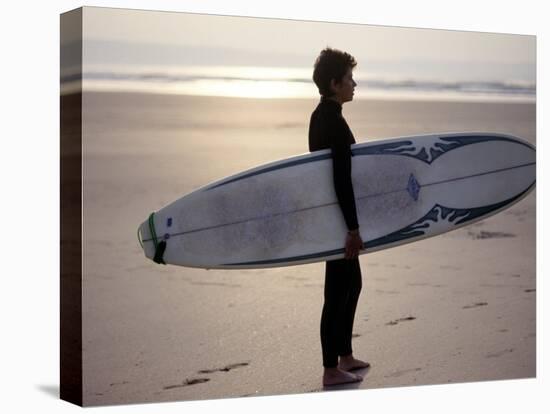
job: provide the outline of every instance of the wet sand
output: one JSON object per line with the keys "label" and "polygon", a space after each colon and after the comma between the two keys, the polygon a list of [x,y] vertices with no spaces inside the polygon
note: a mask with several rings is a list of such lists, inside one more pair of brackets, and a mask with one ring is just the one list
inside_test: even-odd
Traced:
{"label": "wet sand", "polygon": [[[84,183],[83,336],[84,405],[98,405],[287,394],[323,391],[319,326],[323,292],[324,263],[263,270],[205,270],[156,265],[144,258],[136,237],[137,227],[151,212],[186,193],[216,179],[268,162],[307,151],[307,125],[316,100],[263,100],[104,93],[86,93],[83,102]],[[525,378],[536,376],[535,189],[526,199],[492,218],[438,237],[362,256],[363,286],[355,320],[354,353],[372,364],[361,383],[329,389],[360,389]],[[531,104],[358,101],[344,105],[344,114],[358,142],[379,138],[435,132],[482,131],[509,133],[535,143],[535,106]]]}

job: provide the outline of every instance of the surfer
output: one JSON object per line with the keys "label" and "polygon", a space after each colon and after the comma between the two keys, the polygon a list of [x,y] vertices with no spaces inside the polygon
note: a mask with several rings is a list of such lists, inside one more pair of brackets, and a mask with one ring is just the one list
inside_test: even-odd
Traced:
{"label": "surfer", "polygon": [[342,114],[342,105],[346,102],[352,101],[356,84],[352,72],[357,64],[354,57],[347,53],[335,49],[327,48],[321,51],[314,64],[313,78],[321,96],[320,102],[311,115],[309,130],[309,151],[315,151],[330,148],[332,153],[334,188],[348,231],[345,237],[345,259],[327,261],[325,269],[324,304],[322,310],[320,331],[324,372],[323,373],[323,385],[334,385],[361,381],[363,377],[350,371],[369,367],[368,363],[354,358],[352,348],[352,334],[355,311],[362,285],[362,278],[358,255],[363,246],[358,224],[354,193],[351,177],[351,155],[350,145],[356,143],[353,135]]}

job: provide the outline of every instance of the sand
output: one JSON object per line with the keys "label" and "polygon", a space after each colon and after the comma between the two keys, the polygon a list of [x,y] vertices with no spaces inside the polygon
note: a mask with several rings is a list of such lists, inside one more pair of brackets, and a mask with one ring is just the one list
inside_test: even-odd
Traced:
{"label": "sand", "polygon": [[[204,184],[255,165],[306,152],[308,119],[317,101],[303,100],[279,101],[109,93],[84,94],[84,182],[83,337],[84,405],[101,405],[302,393],[323,391],[319,326],[323,292],[324,263],[262,270],[205,270],[156,265],[144,257],[136,238],[137,227],[149,213]],[[355,355],[372,363],[361,383],[329,389],[358,389],[526,378],[536,376],[535,191],[513,207],[489,219],[438,237],[362,256],[363,288],[356,314],[353,345]],[[346,104],[343,111],[359,143],[371,139],[431,132],[484,131],[509,133],[535,143],[535,108],[534,104],[361,101]]]}

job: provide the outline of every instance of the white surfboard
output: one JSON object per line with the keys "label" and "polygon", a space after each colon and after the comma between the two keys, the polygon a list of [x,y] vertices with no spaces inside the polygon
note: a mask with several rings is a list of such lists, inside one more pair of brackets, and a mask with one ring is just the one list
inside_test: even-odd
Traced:
{"label": "white surfboard", "polygon": [[[346,227],[334,190],[330,149],[297,156],[260,166],[209,184],[173,202],[150,216],[139,228],[138,234],[146,257],[169,264],[202,268],[260,268],[286,266],[343,258]],[[361,235],[364,242],[363,254],[438,235],[487,218],[518,202],[534,188],[536,176],[536,154],[534,146],[513,136],[485,133],[445,133],[378,140],[352,145],[352,176]]]}

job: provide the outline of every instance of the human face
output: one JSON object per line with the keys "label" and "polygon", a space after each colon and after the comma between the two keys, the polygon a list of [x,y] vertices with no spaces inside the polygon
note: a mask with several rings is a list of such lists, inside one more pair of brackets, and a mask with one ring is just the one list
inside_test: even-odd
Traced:
{"label": "human face", "polygon": [[342,78],[341,82],[336,82],[333,78],[331,81],[331,88],[334,93],[332,98],[342,104],[345,102],[352,101],[354,94],[354,90],[357,85],[353,78],[352,70],[350,67]]}

